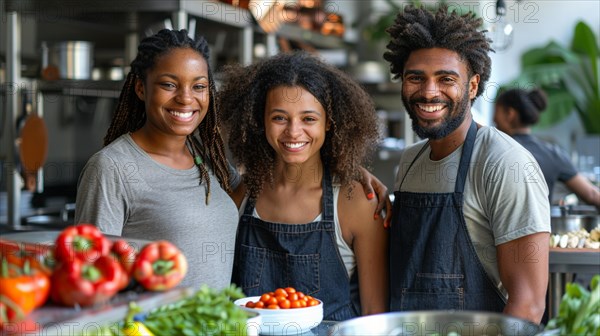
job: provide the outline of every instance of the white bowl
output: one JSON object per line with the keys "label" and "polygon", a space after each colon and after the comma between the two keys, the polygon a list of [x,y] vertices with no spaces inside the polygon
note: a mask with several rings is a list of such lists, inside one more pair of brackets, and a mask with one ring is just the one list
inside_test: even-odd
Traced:
{"label": "white bowl", "polygon": [[260,323],[248,321],[246,329],[250,331],[253,327],[261,335],[283,335],[288,336],[295,335],[299,335],[308,331],[318,326],[321,322],[323,318],[323,304],[320,300],[318,305],[309,307],[286,309],[264,309],[248,308],[244,305],[250,301],[256,302],[260,300],[260,296],[254,296],[236,300],[235,304],[247,311],[258,313],[261,318]]}

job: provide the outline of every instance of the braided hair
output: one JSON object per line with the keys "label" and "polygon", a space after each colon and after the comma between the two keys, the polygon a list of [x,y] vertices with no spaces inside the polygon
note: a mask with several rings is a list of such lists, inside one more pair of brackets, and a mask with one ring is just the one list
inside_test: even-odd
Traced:
{"label": "braided hair", "polygon": [[376,112],[371,97],[349,76],[340,70],[305,52],[283,53],[243,68],[238,65],[231,65],[225,68],[226,79],[220,89],[219,100],[224,124],[228,130],[229,146],[234,156],[245,169],[244,181],[251,197],[256,197],[260,192],[265,182],[273,183],[276,157],[276,153],[268,142],[265,133],[265,109],[268,92],[277,87],[302,87],[316,98],[325,110],[325,116],[330,127],[326,134],[320,153],[324,166],[333,174],[337,176],[342,184],[348,184],[355,180],[361,180],[362,176],[359,172],[360,165],[367,163],[370,153],[377,145],[380,137]]}
{"label": "braided hair", "polygon": [[523,126],[532,126],[538,122],[540,115],[545,109],[547,105],[547,97],[544,91],[538,88],[527,91],[523,89],[510,89],[500,93],[496,99],[496,105],[514,109],[518,115],[520,124]]}
{"label": "braided hair", "polygon": [[[153,68],[157,59],[161,56],[176,48],[190,48],[198,52],[208,64],[209,58],[209,49],[207,41],[202,37],[191,39],[185,29],[179,31],[164,29],[154,35],[143,39],[138,46],[138,54],[131,64],[131,69],[127,76],[110,126],[104,139],[104,146],[106,146],[125,133],[133,132],[141,128],[146,121],[146,114],[144,102],[137,97],[135,90],[136,80],[145,81],[148,70]],[[218,126],[219,118],[215,99],[216,95],[216,87],[213,75],[209,66],[208,70],[209,86],[209,104],[207,113],[195,132],[188,136],[188,143],[195,157],[194,161],[200,172],[200,183],[207,182],[207,204],[210,196],[210,180],[207,165],[213,170],[221,186],[225,191],[230,192],[228,163],[225,154],[224,143]],[[205,158],[205,162],[199,159],[200,155]]]}
{"label": "braided hair", "polygon": [[442,48],[454,51],[460,55],[461,59],[466,60],[470,78],[475,74],[480,74],[480,83],[475,98],[482,94],[491,72],[491,60],[487,53],[494,50],[490,47],[491,40],[485,36],[485,31],[478,30],[482,23],[482,18],[476,18],[474,13],[460,15],[455,11],[449,12],[447,5],[443,5],[438,8],[437,12],[433,13],[426,9],[409,6],[402,12],[398,13],[393,25],[386,30],[392,39],[387,46],[387,50],[384,54],[384,59],[390,62],[391,71],[395,79],[402,78],[405,64],[412,51],[420,49],[435,48]]}

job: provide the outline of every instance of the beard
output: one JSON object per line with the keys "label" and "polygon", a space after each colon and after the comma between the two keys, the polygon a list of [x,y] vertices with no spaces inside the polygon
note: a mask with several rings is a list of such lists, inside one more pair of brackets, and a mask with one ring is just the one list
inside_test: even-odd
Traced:
{"label": "beard", "polygon": [[[409,99],[402,94],[402,101],[412,121],[412,130],[422,139],[429,138],[427,139],[436,140],[444,138],[458,128],[464,120],[465,116],[470,104],[469,92],[465,89],[465,93],[459,101],[436,99],[428,100],[424,98]],[[414,107],[416,103],[433,104],[445,104],[449,112],[443,118],[443,122],[438,126],[428,126],[434,122],[432,121],[424,121],[429,125],[423,126],[419,124],[420,121],[414,111]]]}

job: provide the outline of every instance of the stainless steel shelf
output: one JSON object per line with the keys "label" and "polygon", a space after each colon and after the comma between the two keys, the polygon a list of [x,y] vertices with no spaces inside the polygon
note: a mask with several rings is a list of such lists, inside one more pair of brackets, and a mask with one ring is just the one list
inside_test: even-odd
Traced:
{"label": "stainless steel shelf", "polygon": [[55,81],[40,81],[38,87],[41,92],[50,93],[57,93],[72,96],[90,96],[95,97],[118,98],[120,94],[124,81],[114,81],[104,80],[100,81],[92,80],[59,80]]}
{"label": "stainless steel shelf", "polygon": [[283,24],[276,33],[279,36],[292,40],[303,41],[318,48],[336,49],[337,48],[345,48],[346,44],[342,38],[330,35],[323,35],[317,32],[304,29],[296,25]]}
{"label": "stainless steel shelf", "polygon": [[230,5],[226,3],[208,0],[196,0],[192,1],[179,1],[179,10],[186,12],[190,15],[193,15],[208,20],[225,24],[232,26],[241,28],[254,26],[255,22],[252,15],[248,10],[238,7]]}

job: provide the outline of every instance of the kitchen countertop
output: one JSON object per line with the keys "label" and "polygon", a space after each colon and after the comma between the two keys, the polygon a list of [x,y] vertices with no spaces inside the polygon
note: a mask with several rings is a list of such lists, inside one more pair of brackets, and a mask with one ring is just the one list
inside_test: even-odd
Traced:
{"label": "kitchen countertop", "polygon": [[[61,231],[58,230],[32,231],[15,232],[6,234],[2,234],[2,239],[20,242],[36,244],[50,245],[54,244],[56,238]],[[138,251],[145,245],[151,241],[110,235],[104,235],[108,238],[112,240],[120,239],[124,239],[128,241],[130,245]]]}
{"label": "kitchen countertop", "polygon": [[549,261],[549,292],[548,309],[549,317],[552,318],[558,315],[560,303],[564,294],[567,282],[571,281],[570,276],[575,273],[590,274],[600,274],[600,249],[586,249],[554,248],[550,248]]}
{"label": "kitchen countertop", "polygon": [[600,249],[589,249],[587,248],[583,249],[555,248],[550,248],[549,265],[551,273],[600,273]]}

